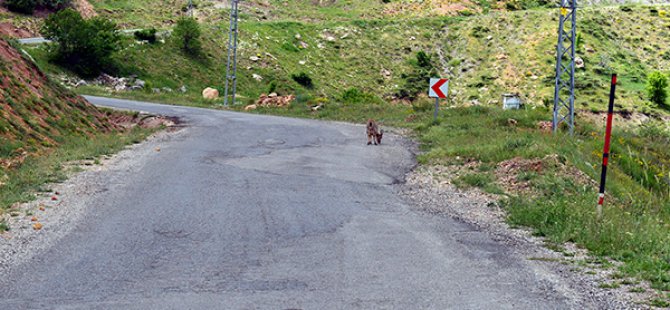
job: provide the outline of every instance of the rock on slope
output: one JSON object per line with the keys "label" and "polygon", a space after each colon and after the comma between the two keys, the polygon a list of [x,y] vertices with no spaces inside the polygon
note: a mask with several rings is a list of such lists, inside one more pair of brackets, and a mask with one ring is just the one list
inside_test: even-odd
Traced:
{"label": "rock on slope", "polygon": [[0,38],[0,169],[6,169],[18,163],[29,154],[38,154],[49,148],[62,142],[66,136],[79,135],[89,136],[97,132],[108,132],[116,127],[108,122],[107,115],[83,99],[54,82],[50,81],[33,62],[25,58],[23,54],[6,41]]}

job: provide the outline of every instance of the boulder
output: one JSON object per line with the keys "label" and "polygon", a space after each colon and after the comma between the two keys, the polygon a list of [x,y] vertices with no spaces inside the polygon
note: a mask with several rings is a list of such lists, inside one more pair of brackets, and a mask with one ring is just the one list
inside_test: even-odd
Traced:
{"label": "boulder", "polygon": [[257,105],[255,104],[251,104],[253,105],[249,105],[244,108],[245,112],[246,111],[256,110],[257,109]]}
{"label": "boulder", "polygon": [[579,69],[580,68],[584,68],[585,66],[584,60],[582,58],[578,57],[576,57],[575,60],[575,67]]}
{"label": "boulder", "polygon": [[219,96],[219,91],[216,89],[209,87],[205,89],[204,89],[202,93],[204,99],[213,100],[218,98]]}

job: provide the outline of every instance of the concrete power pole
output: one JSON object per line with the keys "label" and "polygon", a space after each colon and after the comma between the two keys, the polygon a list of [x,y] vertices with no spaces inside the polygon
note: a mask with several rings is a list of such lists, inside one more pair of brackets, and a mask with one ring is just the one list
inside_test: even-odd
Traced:
{"label": "concrete power pole", "polygon": [[575,78],[576,27],[577,0],[561,0],[560,17],[558,33],[557,56],[555,90],[554,98],[553,121],[552,125],[554,134],[558,131],[560,124],[566,123],[569,129],[571,136],[574,132]]}
{"label": "concrete power pole", "polygon": [[239,12],[238,8],[239,0],[231,0],[230,24],[229,33],[228,56],[227,63],[225,92],[224,105],[228,107],[229,91],[230,85],[232,82],[232,104],[235,104],[236,97],[237,75],[236,77],[237,65],[237,50],[239,29],[238,28],[238,22]]}

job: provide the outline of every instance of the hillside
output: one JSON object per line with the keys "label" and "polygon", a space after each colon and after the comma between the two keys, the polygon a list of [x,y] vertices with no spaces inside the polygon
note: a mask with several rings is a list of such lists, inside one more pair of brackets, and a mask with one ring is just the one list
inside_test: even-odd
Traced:
{"label": "hillside", "polygon": [[[502,94],[518,92],[529,107],[552,106],[553,100],[556,29],[558,12],[554,9],[492,13],[464,17],[396,18],[326,22],[244,21],[240,25],[239,92],[244,104],[253,103],[260,95],[273,89],[282,94],[296,94],[301,107],[321,97],[336,105],[344,104],[345,92],[354,90],[369,102],[399,104],[398,93],[406,87],[405,76],[411,74],[417,51],[424,51],[432,57],[432,63],[440,75],[451,78],[449,105],[500,104]],[[605,110],[610,72],[617,72],[621,79],[617,104],[619,111],[627,115],[638,111],[641,117],[664,115],[666,111],[648,101],[644,92],[647,73],[665,70],[670,64],[670,52],[665,40],[670,33],[666,26],[670,21],[663,7],[631,6],[587,8],[580,10],[578,56],[584,60],[584,67],[577,70],[577,109],[587,114]],[[120,65],[119,77],[135,75],[148,83],[146,90],[116,92],[104,87],[84,86],[78,92],[211,106],[219,104],[202,100],[200,93],[205,87],[223,88],[227,37],[225,33],[228,24],[224,22],[202,23],[205,57],[198,59],[184,55],[167,39],[166,43],[140,44],[129,38],[126,49],[118,56]],[[47,62],[43,47],[28,47],[29,51],[46,71],[55,76],[63,76],[63,70]],[[296,83],[290,76],[302,72],[313,78],[314,88],[306,88]],[[185,86],[187,93],[173,91]]]}
{"label": "hillside", "polygon": [[38,154],[47,148],[55,146],[62,142],[65,137],[71,135],[88,135],[93,133],[108,132],[116,127],[108,123],[106,114],[91,105],[81,97],[52,82],[31,62],[25,59],[23,55],[4,40],[0,39],[0,104],[2,116],[0,120],[0,169],[7,169],[18,165],[17,161],[24,159],[27,154]]}
{"label": "hillside", "polygon": [[[97,156],[111,154],[129,144],[140,142],[154,130],[135,126],[142,116],[96,108],[83,98],[48,78],[29,58],[13,47],[12,43],[0,38],[0,233],[10,229],[7,223],[7,218],[22,215],[16,209],[7,210],[16,203],[34,200],[37,194],[49,191],[45,184],[64,180],[74,167],[66,165],[71,161],[89,159],[91,164],[97,162]],[[155,127],[162,125],[162,120],[142,118],[147,120],[139,125]]]}

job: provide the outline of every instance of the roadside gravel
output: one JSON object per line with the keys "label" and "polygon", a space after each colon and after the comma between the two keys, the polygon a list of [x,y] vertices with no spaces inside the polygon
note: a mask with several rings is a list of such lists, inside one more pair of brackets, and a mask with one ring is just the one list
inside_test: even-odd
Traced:
{"label": "roadside gravel", "polygon": [[[124,180],[115,180],[110,186],[110,178],[119,172],[130,171],[138,169],[138,165],[160,152],[160,148],[163,143],[183,134],[187,129],[176,131],[170,129],[153,134],[142,143],[133,145],[114,155],[101,158],[98,164],[91,160],[70,163],[71,167],[82,169],[82,172],[74,173],[68,180],[63,183],[48,185],[51,191],[47,193],[38,193],[34,201],[22,204],[17,204],[10,209],[6,218],[11,230],[0,235],[0,275],[6,274],[11,266],[17,266],[56,244],[64,236],[83,220],[88,212],[95,212],[96,202],[83,197],[92,197],[92,193],[108,191],[116,184],[121,185]],[[34,223],[40,223],[42,227],[39,231],[33,228]],[[13,212],[16,216],[9,216]]]}
{"label": "roadside gravel", "polygon": [[[409,173],[404,184],[398,186],[398,191],[401,196],[419,211],[442,216],[448,216],[469,224],[488,234],[495,240],[508,246],[514,254],[526,259],[528,264],[539,274],[553,282],[556,288],[578,300],[580,304],[592,305],[593,309],[654,309],[646,303],[655,296],[654,290],[645,283],[632,279],[613,279],[618,263],[611,261],[612,267],[605,267],[600,261],[588,255],[587,251],[569,243],[556,251],[547,248],[542,238],[532,236],[531,230],[523,229],[513,229],[505,221],[506,213],[497,203],[502,197],[484,193],[477,189],[462,190],[453,185],[452,180],[459,175],[467,172],[470,168],[468,164],[459,166],[422,166]],[[646,292],[638,293],[629,292],[633,288],[643,288]],[[601,288],[614,283],[621,286],[617,288]],[[619,284],[625,280],[634,284],[628,285]]]}

